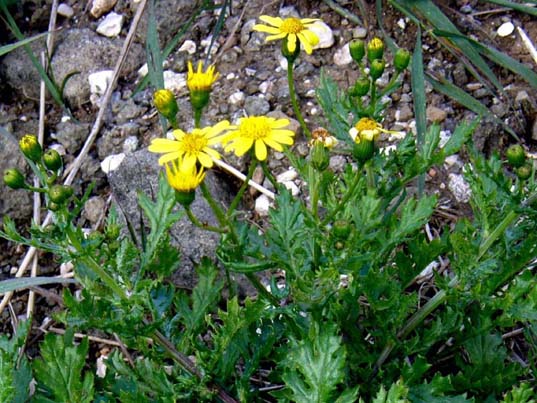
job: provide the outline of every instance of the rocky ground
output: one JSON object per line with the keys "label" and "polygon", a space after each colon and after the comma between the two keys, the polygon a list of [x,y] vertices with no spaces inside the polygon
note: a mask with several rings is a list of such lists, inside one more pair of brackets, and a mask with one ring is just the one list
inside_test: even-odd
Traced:
{"label": "rocky ground", "polygon": [[[361,17],[365,24],[357,25],[334,11],[322,1],[249,1],[233,1],[232,12],[211,49],[212,59],[221,75],[214,89],[209,112],[204,117],[206,124],[213,124],[225,118],[235,122],[240,116],[266,114],[292,117],[284,65],[278,44],[264,44],[264,35],[251,30],[260,14],[322,18],[329,29],[318,50],[309,56],[302,53],[297,63],[296,80],[303,113],[312,128],[323,125],[322,112],[314,96],[321,70],[345,87],[356,80],[357,72],[348,52],[348,43],[354,38],[371,38],[379,34],[372,1],[366,4],[366,15],[362,15],[354,2],[340,2],[351,12]],[[138,223],[135,195],[140,188],[150,194],[155,188],[158,169],[155,160],[145,149],[151,139],[162,135],[159,121],[152,105],[150,88],[136,92],[145,60],[146,19],[140,26],[98,137],[75,182],[78,193],[93,181],[97,185],[84,210],[82,224],[90,229],[102,224],[104,213],[114,200],[129,219]],[[72,116],[50,100],[46,104],[45,143],[62,153],[68,165],[81,149],[93,123],[110,73],[113,68],[139,2],[122,0],[101,9],[81,1],[67,0],[61,7],[51,68],[58,83],[69,74],[78,72],[67,81],[64,94]],[[474,78],[463,65],[429,36],[425,36],[423,50],[427,71],[446,78],[470,93],[513,127],[531,152],[537,140],[536,92],[518,77],[499,69],[495,71],[505,88],[505,95],[496,98]],[[497,48],[531,67],[535,65],[515,30],[503,36],[510,23],[522,27],[535,42],[537,38],[537,21],[526,15],[474,1],[441,1],[442,10],[455,21],[463,32]],[[39,77],[23,50],[16,50],[0,59],[0,125],[17,139],[26,133],[38,133]],[[204,11],[164,64],[166,86],[177,94],[180,107],[179,121],[183,129],[191,129],[192,121],[185,80],[187,61],[205,58],[218,14]],[[467,212],[468,192],[461,175],[465,156],[454,156],[443,166],[430,170],[427,180],[429,191],[441,193],[439,217],[450,222]],[[195,10],[195,1],[161,0],[156,2],[155,12],[162,44],[168,43]],[[453,101],[428,89],[427,119],[440,122],[446,140],[460,120],[475,116]],[[402,88],[392,95],[384,126],[396,130],[412,130],[415,125],[408,73]],[[23,1],[12,12],[26,36],[47,31],[52,1]],[[195,237],[187,236],[192,230],[183,221],[172,235],[183,251],[185,268],[201,255],[214,249],[214,239],[197,233]],[[23,227],[31,218],[32,202],[29,193],[5,189],[2,183],[0,215],[9,214]],[[413,23],[386,5],[383,18],[388,33],[398,45],[412,49],[416,37]],[[513,140],[498,124],[485,119],[475,135],[475,143],[486,153],[502,149]],[[301,183],[282,154],[274,153],[268,162],[273,171],[298,197],[303,196]],[[10,277],[19,265],[25,249],[0,240],[0,280]],[[26,169],[12,139],[0,134],[0,171],[14,166]],[[230,176],[219,171],[208,179],[224,200],[229,199],[238,183]],[[250,195],[243,208],[251,219],[261,219],[267,212],[269,200],[260,195]],[[59,267],[47,256],[41,256],[42,274],[56,273]],[[177,275],[177,285],[189,288],[192,283],[192,271],[188,269]],[[20,293],[13,301],[13,314],[25,312],[26,293]],[[38,296],[39,313],[42,319],[55,301]],[[342,170],[346,163],[344,156],[333,156],[330,163],[331,170]],[[308,151],[305,139],[299,134],[294,151],[305,156]],[[0,330],[10,330],[10,313],[6,310],[0,314]],[[0,36],[3,45],[15,40],[0,23]],[[212,219],[201,202],[196,207],[209,223]],[[229,159],[232,164],[244,170],[244,161]],[[42,44],[36,43],[33,47],[37,51]]]}

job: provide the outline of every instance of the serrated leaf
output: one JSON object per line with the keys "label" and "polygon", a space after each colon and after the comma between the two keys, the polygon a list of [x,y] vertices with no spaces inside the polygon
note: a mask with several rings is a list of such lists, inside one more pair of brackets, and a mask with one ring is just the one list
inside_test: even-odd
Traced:
{"label": "serrated leaf", "polygon": [[512,390],[507,393],[501,403],[534,403],[537,401],[533,398],[537,398],[537,393],[534,388],[533,388],[527,383],[521,383],[520,385],[514,386]]}
{"label": "serrated leaf", "polygon": [[139,203],[148,219],[149,219],[151,229],[147,239],[146,247],[142,255],[142,266],[148,265],[154,258],[159,244],[166,235],[169,228],[181,217],[181,213],[172,213],[172,210],[176,204],[175,197],[175,193],[174,189],[170,187],[163,173],[159,175],[159,188],[156,201],[154,202],[149,199],[150,198],[141,192],[139,196]]}
{"label": "serrated leaf", "polygon": [[423,141],[422,151],[424,160],[429,161],[436,150],[440,140],[440,125],[436,124],[432,124],[429,128],[425,134],[424,143]]}
{"label": "serrated leaf", "polygon": [[399,242],[412,233],[427,223],[434,210],[437,199],[433,194],[432,196],[424,196],[418,200],[414,199],[409,199],[405,204],[402,209],[398,223],[391,235],[391,242]]}
{"label": "serrated leaf", "polygon": [[317,99],[322,109],[330,124],[331,133],[333,133],[337,139],[349,143],[353,141],[348,134],[350,127],[348,113],[343,106],[341,99],[341,94],[339,88],[331,78],[327,77],[324,71],[321,71],[319,87],[316,90]]}
{"label": "serrated leaf", "polygon": [[93,374],[83,370],[84,368],[89,347],[88,339],[84,338],[81,343],[77,346],[73,344],[72,332],[68,332],[63,336],[58,336],[50,333],[46,335],[44,341],[41,345],[41,357],[34,362],[34,369],[39,391],[37,395],[46,398],[51,397],[57,402],[84,403],[91,403],[93,400]]}
{"label": "serrated leaf", "polygon": [[334,324],[328,323],[322,325],[312,323],[308,337],[303,340],[290,339],[287,356],[281,364],[284,369],[282,378],[286,385],[285,395],[292,401],[298,403],[321,403],[334,401],[334,394],[339,384],[343,382],[346,353]]}
{"label": "serrated leaf", "polygon": [[442,149],[446,157],[458,152],[461,148],[471,137],[480,122],[479,117],[469,122],[466,121],[461,123],[457,126],[455,130]]}
{"label": "serrated leaf", "polygon": [[468,400],[465,395],[451,396],[446,396],[442,393],[438,394],[437,389],[433,384],[423,384],[411,388],[409,396],[410,396],[412,403],[473,403],[474,399]]}

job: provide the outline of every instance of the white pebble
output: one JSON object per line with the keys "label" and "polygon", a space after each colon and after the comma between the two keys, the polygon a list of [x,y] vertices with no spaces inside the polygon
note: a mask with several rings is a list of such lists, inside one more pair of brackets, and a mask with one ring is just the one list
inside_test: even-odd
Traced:
{"label": "white pebble", "polygon": [[127,153],[134,152],[138,147],[139,141],[137,137],[135,136],[130,136],[125,139],[122,149],[123,148],[123,153]]}
{"label": "white pebble", "polygon": [[[206,54],[208,50],[212,40],[212,34],[205,39],[200,42],[200,45],[205,48],[205,52]],[[218,41],[215,41],[212,45],[211,50],[211,54],[216,54],[219,48]]]}
{"label": "white pebble", "polygon": [[259,86],[259,89],[262,94],[266,94],[269,88],[271,88],[272,85],[271,82],[267,81],[263,81]]}
{"label": "white pebble", "polygon": [[319,37],[319,42],[312,48],[315,49],[330,48],[335,43],[333,32],[331,28],[327,24],[322,21],[316,21],[314,24],[310,25],[309,30],[315,33]]}
{"label": "white pebble", "polygon": [[238,91],[234,93],[229,97],[229,102],[232,104],[236,105],[244,101],[245,97],[245,96],[244,92],[240,91]]}
{"label": "white pebble", "polygon": [[458,174],[451,173],[449,176],[448,188],[452,193],[457,201],[460,203],[466,203],[469,201],[471,194],[471,190],[468,184],[462,175]]}
{"label": "white pebble", "polygon": [[96,31],[100,34],[107,37],[113,38],[119,35],[121,31],[123,22],[123,16],[114,12],[108,14],[98,26]]}
{"label": "white pebble", "polygon": [[148,66],[146,62],[143,66],[138,69],[138,76],[141,78],[145,77],[148,73]]}
{"label": "white pebble", "polygon": [[255,211],[261,216],[267,216],[270,208],[271,202],[267,195],[261,194],[255,201]]}
{"label": "white pebble", "polygon": [[229,73],[226,77],[227,80],[231,80],[235,79],[236,75],[235,74],[231,72],[232,73]]}
{"label": "white pebble", "polygon": [[286,188],[288,190],[291,192],[292,196],[297,196],[300,192],[300,191],[297,185],[292,181],[286,181],[288,182],[283,182],[283,184]]}
{"label": "white pebble", "polygon": [[91,94],[99,95],[100,96],[104,94],[112,80],[113,74],[113,70],[105,70],[101,71],[89,74],[88,78],[90,89]]}
{"label": "white pebble", "polygon": [[125,157],[125,153],[120,153],[118,154],[113,154],[109,156],[106,157],[101,163],[101,170],[106,174],[108,174],[113,171],[117,169],[118,169]]}
{"label": "white pebble", "polygon": [[404,19],[402,18],[400,18],[397,22],[397,24],[401,30],[405,30],[406,26],[406,23]]}
{"label": "white pebble", "polygon": [[336,51],[333,57],[333,60],[336,65],[341,66],[346,65],[352,62],[352,59],[349,48],[349,44],[348,43]]}
{"label": "white pebble", "polygon": [[105,13],[109,11],[113,8],[117,1],[118,0],[93,0],[92,7],[90,12],[93,17],[98,18]]}
{"label": "white pebble", "polygon": [[511,22],[504,22],[497,30],[497,34],[501,37],[506,37],[512,34],[515,28],[513,23]]}
{"label": "white pebble", "polygon": [[186,73],[176,73],[170,70],[163,71],[164,83],[164,87],[169,90],[173,92],[177,92],[186,87]]}
{"label": "white pebble", "polygon": [[73,8],[68,5],[69,4],[62,3],[58,5],[57,12],[60,15],[67,18],[71,18],[74,14],[74,12]]}
{"label": "white pebble", "polygon": [[63,145],[62,145],[58,143],[54,143],[56,144],[49,145],[48,148],[53,149],[61,155],[59,156],[64,156],[66,155],[66,151]]}
{"label": "white pebble", "polygon": [[276,176],[276,180],[278,183],[282,183],[291,181],[295,180],[298,176],[298,175],[297,171],[293,168],[290,169]]}
{"label": "white pebble", "polygon": [[179,51],[185,51],[189,54],[191,55],[195,53],[197,49],[196,43],[194,41],[190,40],[186,40],[181,46],[178,50]]}

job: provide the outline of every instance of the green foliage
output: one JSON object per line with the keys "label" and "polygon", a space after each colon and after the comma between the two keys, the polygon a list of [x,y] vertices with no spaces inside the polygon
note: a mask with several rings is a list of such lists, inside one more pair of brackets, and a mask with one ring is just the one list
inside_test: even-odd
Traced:
{"label": "green foliage", "polygon": [[89,343],[87,338],[83,339],[78,346],[73,344],[73,338],[74,332],[68,331],[63,337],[52,334],[47,334],[40,348],[41,357],[33,363],[37,384],[37,390],[35,400],[39,402],[69,402],[78,403],[93,402],[94,392],[94,377],[92,373],[84,370]]}
{"label": "green foliage", "polygon": [[21,403],[27,401],[30,393],[29,386],[32,379],[32,375],[29,363],[25,356],[21,356],[21,349],[24,347],[30,328],[31,321],[19,322],[19,328],[10,340],[4,335],[0,335],[0,401],[4,402]]}

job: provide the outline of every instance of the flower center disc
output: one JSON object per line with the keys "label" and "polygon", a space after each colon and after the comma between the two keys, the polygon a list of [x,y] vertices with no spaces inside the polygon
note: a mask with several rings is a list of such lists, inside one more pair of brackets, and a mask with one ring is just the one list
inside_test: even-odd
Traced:
{"label": "flower center disc", "polygon": [[378,124],[375,120],[368,118],[361,118],[358,122],[355,127],[356,129],[359,133],[365,130],[374,130],[378,129]]}
{"label": "flower center disc", "polygon": [[271,128],[267,121],[264,117],[250,117],[242,120],[239,129],[241,138],[242,137],[250,138],[255,140],[264,138],[268,136],[271,132]]}
{"label": "flower center disc", "polygon": [[190,153],[196,153],[202,150],[207,146],[208,142],[207,138],[202,134],[195,129],[193,133],[185,135],[182,140],[182,147],[185,152]]}
{"label": "flower center disc", "polygon": [[280,31],[283,32],[290,34],[296,34],[302,31],[304,28],[303,24],[301,23],[299,19],[291,17],[292,18],[289,18],[285,19],[280,27]]}

